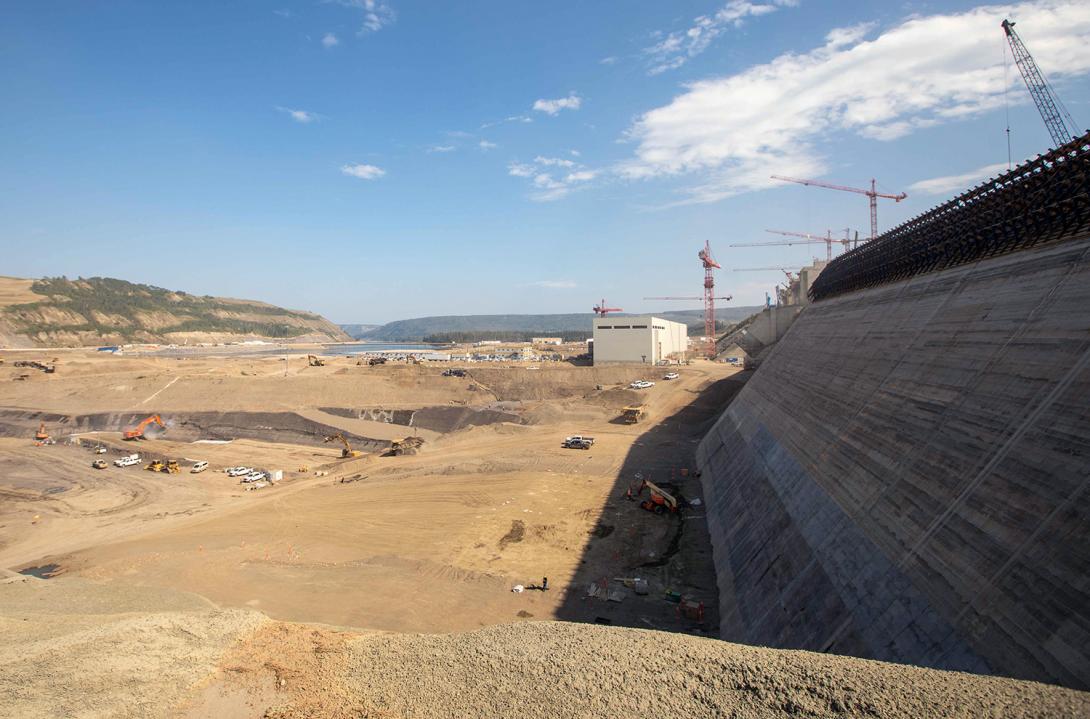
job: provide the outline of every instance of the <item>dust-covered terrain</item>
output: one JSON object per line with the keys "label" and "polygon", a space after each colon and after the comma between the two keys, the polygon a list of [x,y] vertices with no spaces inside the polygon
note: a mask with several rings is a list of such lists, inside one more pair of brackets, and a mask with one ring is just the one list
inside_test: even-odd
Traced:
{"label": "dust-covered terrain", "polygon": [[[0,506],[0,623],[8,640],[0,651],[6,716],[344,716],[493,716],[533,708],[547,716],[1003,715],[1056,716],[1086,713],[1085,695],[1038,685],[933,672],[848,659],[741,647],[717,641],[719,604],[698,477],[691,471],[693,447],[747,377],[732,367],[702,362],[680,368],[677,381],[645,366],[578,367],[565,363],[474,367],[463,377],[442,376],[443,366],[393,364],[371,367],[344,356],[312,368],[303,357],[125,357],[73,350],[62,354],[52,375],[0,365]],[[645,512],[645,478],[675,499],[677,511]],[[278,476],[256,490],[223,471],[239,464]],[[124,441],[121,432],[153,414],[144,440]],[[647,416],[637,425],[621,421],[622,407],[644,403]],[[561,448],[565,436],[594,436],[590,450]],[[146,471],[152,460],[178,460],[180,474]],[[122,469],[111,462],[135,451],[142,461]],[[628,389],[634,379],[656,380],[651,390]],[[402,455],[390,448],[409,437],[416,446]],[[196,460],[210,463],[206,472],[188,472]],[[34,441],[42,423],[50,441]]]}

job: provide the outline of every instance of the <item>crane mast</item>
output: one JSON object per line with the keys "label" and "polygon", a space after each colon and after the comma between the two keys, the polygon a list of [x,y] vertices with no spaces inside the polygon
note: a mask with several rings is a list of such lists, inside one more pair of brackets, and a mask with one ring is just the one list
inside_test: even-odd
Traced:
{"label": "crane mast", "polygon": [[1032,97],[1042,117],[1053,142],[1057,147],[1068,142],[1077,135],[1076,124],[1040,71],[1031,55],[1013,28],[1015,23],[1005,19],[1001,24],[1011,48],[1017,66]]}
{"label": "crane mast", "polygon": [[898,203],[908,197],[906,193],[891,194],[878,192],[876,188],[876,180],[872,178],[870,189],[857,188],[839,185],[808,179],[801,179],[775,175],[771,175],[772,179],[801,184],[807,186],[811,186],[866,195],[869,200],[871,231],[871,241],[877,238],[877,198],[891,199]]}

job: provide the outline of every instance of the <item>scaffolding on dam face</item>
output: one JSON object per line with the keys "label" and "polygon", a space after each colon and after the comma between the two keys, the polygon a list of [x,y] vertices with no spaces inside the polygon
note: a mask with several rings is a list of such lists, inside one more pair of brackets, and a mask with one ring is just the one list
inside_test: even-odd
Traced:
{"label": "scaffolding on dam face", "polygon": [[977,261],[983,258],[1027,249],[1038,245],[1074,237],[1090,230],[1090,133],[1087,133],[904,223],[868,243],[846,253],[831,262],[812,285],[808,296],[815,301]]}

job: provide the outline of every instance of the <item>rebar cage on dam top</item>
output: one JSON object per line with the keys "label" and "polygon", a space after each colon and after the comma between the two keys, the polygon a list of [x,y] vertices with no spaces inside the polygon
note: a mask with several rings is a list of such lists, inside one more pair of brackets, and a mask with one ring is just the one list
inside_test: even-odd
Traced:
{"label": "rebar cage on dam top", "polygon": [[815,301],[948,268],[986,258],[1077,236],[1090,229],[1090,132],[988,181],[833,260],[818,277],[808,294]]}

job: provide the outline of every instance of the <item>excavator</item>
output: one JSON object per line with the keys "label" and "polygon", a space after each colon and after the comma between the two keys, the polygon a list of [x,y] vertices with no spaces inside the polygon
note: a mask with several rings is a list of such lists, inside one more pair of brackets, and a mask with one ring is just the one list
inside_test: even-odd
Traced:
{"label": "excavator", "polygon": [[41,421],[35,437],[35,446],[41,446],[55,444],[55,442],[46,430],[44,421]]}
{"label": "excavator", "polygon": [[309,367],[320,367],[325,366],[325,362],[317,356],[312,354],[307,354],[308,364]]}
{"label": "excavator", "polygon": [[147,427],[152,424],[156,424],[161,428],[165,430],[166,426],[162,419],[159,415],[153,415],[144,419],[136,426],[128,429],[123,432],[123,440],[129,440],[146,439],[144,432]]}
{"label": "excavator", "polygon": [[640,503],[641,508],[657,514],[670,513],[676,513],[679,508],[679,502],[674,496],[647,480],[643,480],[634,495],[629,489],[629,495],[632,500],[641,496],[645,487],[649,490],[649,498]]}
{"label": "excavator", "polygon": [[341,457],[347,459],[361,456],[362,452],[352,449],[347,439],[341,433],[337,433],[331,436],[327,436],[323,439],[326,443],[338,441],[344,445],[341,451]]}

